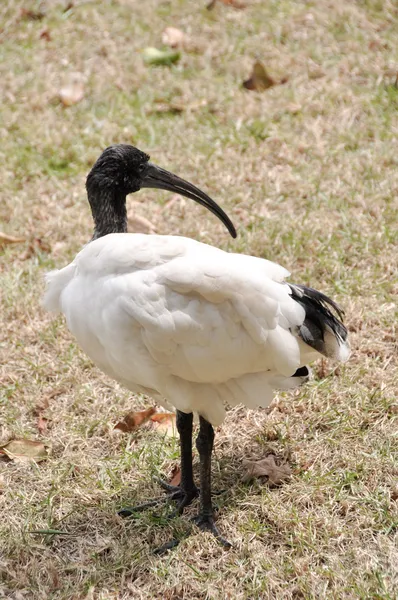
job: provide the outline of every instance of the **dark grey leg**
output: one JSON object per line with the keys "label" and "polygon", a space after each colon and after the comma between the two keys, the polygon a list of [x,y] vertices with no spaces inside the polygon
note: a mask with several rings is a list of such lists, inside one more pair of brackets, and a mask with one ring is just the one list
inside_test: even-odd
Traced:
{"label": "dark grey leg", "polygon": [[221,536],[214,522],[214,514],[211,497],[211,458],[214,440],[214,431],[212,425],[202,417],[200,417],[200,430],[197,438],[196,443],[200,458],[200,510],[199,514],[194,520],[197,525],[200,529],[210,531],[220,542],[225,547],[231,547],[231,544]]}
{"label": "dark grey leg", "polygon": [[163,480],[156,478],[156,480],[165,490],[169,492],[168,496],[159,498],[131,507],[126,507],[120,510],[118,514],[123,517],[127,517],[170,500],[175,500],[179,501],[177,508],[177,514],[181,514],[186,506],[190,504],[194,498],[198,497],[199,491],[195,485],[193,478],[192,453],[192,442],[193,414],[187,414],[177,411],[176,424],[180,437],[181,459],[181,486],[174,486]]}
{"label": "dark grey leg", "polygon": [[157,480],[163,488],[170,492],[175,499],[182,498],[178,506],[177,511],[180,515],[184,508],[191,503],[194,498],[198,496],[199,492],[193,480],[192,447],[193,413],[187,414],[177,410],[176,423],[180,438],[181,462],[181,482],[180,486],[173,486],[162,480]]}

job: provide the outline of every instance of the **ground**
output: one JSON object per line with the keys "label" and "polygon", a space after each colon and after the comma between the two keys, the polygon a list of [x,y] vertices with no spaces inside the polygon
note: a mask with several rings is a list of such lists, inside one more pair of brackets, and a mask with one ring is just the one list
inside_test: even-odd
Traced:
{"label": "ground", "polygon": [[[0,148],[0,231],[28,240],[1,248],[0,445],[15,437],[44,441],[51,450],[48,459],[40,463],[0,462],[0,598],[123,600],[132,598],[191,599],[396,598],[398,581],[397,352],[397,188],[397,9],[392,0],[330,0],[218,2],[209,11],[204,2],[109,0],[103,2],[6,0],[0,6],[1,143]],[[215,218],[195,204],[156,190],[144,190],[129,200],[131,230],[146,227],[161,233],[183,234],[227,249],[266,257],[289,268],[294,282],[308,284],[329,294],[344,307],[353,351],[350,361],[341,367],[325,361],[314,365],[314,379],[296,394],[278,394],[270,410],[232,410],[217,433],[213,468],[215,488],[227,490],[217,498],[219,528],[234,546],[225,552],[210,535],[196,531],[163,559],[152,554],[153,548],[190,528],[186,516],[170,523],[160,509],[129,521],[116,516],[118,507],[158,495],[152,475],[169,477],[178,460],[178,442],[143,427],[131,435],[113,431],[115,423],[129,411],[149,408],[151,399],[132,396],[96,369],[76,345],[63,320],[46,313],[41,306],[45,271],[66,265],[92,234],[92,224],[84,187],[86,173],[102,149],[113,142],[133,143],[150,154],[154,162],[201,186],[227,210],[240,231],[234,242]],[[244,484],[242,460],[264,458],[269,452],[287,458],[293,470],[292,479],[273,489],[260,480]],[[191,38],[177,65],[153,67],[144,63],[142,49],[161,46],[162,31],[170,25],[179,28]],[[288,81],[259,93],[241,87],[258,58],[277,82]],[[59,100],[60,89],[77,83],[81,101],[66,107]],[[56,535],[31,533],[51,528],[64,533]]]}

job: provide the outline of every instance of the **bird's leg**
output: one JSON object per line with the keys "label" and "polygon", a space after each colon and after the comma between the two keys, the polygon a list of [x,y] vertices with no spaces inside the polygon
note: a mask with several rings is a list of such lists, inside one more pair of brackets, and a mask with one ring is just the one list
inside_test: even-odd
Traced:
{"label": "bird's leg", "polygon": [[194,521],[199,528],[205,531],[210,531],[224,547],[231,547],[231,544],[221,536],[215,524],[214,518],[214,514],[211,497],[211,458],[214,440],[214,431],[212,425],[202,417],[200,417],[200,430],[197,438],[196,443],[200,458],[200,511],[198,516],[194,518]]}
{"label": "bird's leg", "polygon": [[177,410],[176,424],[180,437],[181,459],[181,484],[178,486],[174,486],[160,479],[156,479],[159,484],[169,493],[166,497],[161,497],[141,504],[134,507],[127,507],[120,510],[118,514],[123,517],[131,516],[133,514],[161,504],[169,500],[178,500],[177,514],[181,514],[186,506],[190,504],[194,498],[199,495],[199,491],[194,482],[193,477],[192,454],[192,441],[193,413],[187,414]]}
{"label": "bird's leg", "polygon": [[181,499],[177,509],[178,514],[182,513],[184,508],[191,503],[193,499],[199,495],[199,491],[194,482],[193,475],[192,452],[192,443],[193,413],[187,414],[177,410],[176,424],[180,437],[181,465],[181,482],[179,486],[174,486],[162,480],[158,480],[161,486],[167,491],[171,493],[172,499]]}

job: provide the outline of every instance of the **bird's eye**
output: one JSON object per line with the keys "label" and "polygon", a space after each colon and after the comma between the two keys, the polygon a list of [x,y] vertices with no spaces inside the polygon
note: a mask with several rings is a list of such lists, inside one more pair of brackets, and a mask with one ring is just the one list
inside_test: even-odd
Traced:
{"label": "bird's eye", "polygon": [[141,163],[140,165],[139,163],[138,170],[141,174],[144,170],[146,166],[146,163]]}

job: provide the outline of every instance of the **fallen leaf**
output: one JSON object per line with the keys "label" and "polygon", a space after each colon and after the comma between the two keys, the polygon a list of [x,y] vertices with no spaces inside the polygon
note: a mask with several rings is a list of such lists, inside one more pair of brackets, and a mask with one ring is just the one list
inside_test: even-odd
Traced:
{"label": "fallen leaf", "polygon": [[150,221],[144,217],[136,215],[132,215],[128,214],[128,227],[129,231],[136,233],[152,234],[156,233],[156,228],[154,224]]}
{"label": "fallen leaf", "polygon": [[[396,485],[396,486],[392,488],[391,493],[391,498],[394,502],[398,500],[398,485]],[[0,485],[0,490],[1,488],[1,483]]]}
{"label": "fallen leaf", "polygon": [[242,478],[243,481],[248,481],[256,477],[260,478],[267,477],[269,485],[277,485],[290,477],[292,471],[289,465],[285,463],[278,466],[275,461],[276,457],[274,455],[270,455],[265,458],[258,461],[243,460],[243,465],[245,472]]}
{"label": "fallen leaf", "polygon": [[176,466],[173,469],[171,478],[169,482],[170,485],[175,486],[179,486],[181,482],[181,471],[180,467]]}
{"label": "fallen leaf", "polygon": [[144,62],[147,64],[156,65],[170,65],[178,61],[181,57],[181,53],[177,50],[172,50],[168,49],[160,50],[156,48],[152,47],[146,47],[142,53]]}
{"label": "fallen leaf", "polygon": [[22,237],[17,237],[6,234],[2,232],[0,232],[0,247],[5,245],[21,243],[26,241],[26,239]]}
{"label": "fallen leaf", "polygon": [[176,427],[176,413],[154,413],[150,418],[157,432],[171,437],[175,437],[177,432]]}
{"label": "fallen leaf", "polygon": [[42,10],[33,10],[22,8],[20,14],[22,19],[27,20],[42,20],[45,16],[45,12]]}
{"label": "fallen leaf", "polygon": [[39,416],[41,412],[49,408],[50,400],[56,397],[61,395],[67,391],[67,387],[61,387],[55,389],[48,393],[44,395],[42,399],[38,401],[33,411],[36,416]]}
{"label": "fallen leaf", "polygon": [[319,379],[324,379],[326,378],[328,373],[327,369],[328,363],[326,359],[322,358],[318,366],[317,373],[318,380]]}
{"label": "fallen leaf", "polygon": [[135,430],[146,422],[156,411],[155,407],[151,407],[145,411],[137,412],[129,412],[123,419],[123,420],[116,424],[114,428],[126,433],[131,432]]}
{"label": "fallen leaf", "polygon": [[287,106],[287,111],[294,115],[299,113],[302,109],[302,107],[300,104],[290,103]]}
{"label": "fallen leaf", "polygon": [[47,430],[48,424],[48,419],[42,416],[42,414],[40,414],[38,415],[37,424],[37,428],[39,432],[39,433],[43,435]]}
{"label": "fallen leaf", "polygon": [[52,38],[51,39],[51,35],[48,29],[44,29],[40,34],[40,39],[43,39],[49,42]]}
{"label": "fallen leaf", "polygon": [[61,88],[58,95],[62,103],[66,107],[68,107],[78,103],[84,98],[85,92],[84,87],[82,83],[71,83]]}
{"label": "fallen leaf", "polygon": [[[239,1],[241,0],[218,0],[223,4],[238,9],[242,9],[246,8],[247,4],[244,2]],[[212,10],[216,7],[217,0],[211,0],[209,4],[206,6],[207,10]]]}
{"label": "fallen leaf", "polygon": [[262,63],[259,61],[255,61],[252,72],[249,79],[243,82],[243,86],[248,90],[263,91],[277,84],[277,82],[270,77]]}
{"label": "fallen leaf", "polygon": [[187,40],[185,33],[178,29],[174,27],[167,27],[162,34],[162,43],[172,48],[182,47]]}
{"label": "fallen leaf", "polygon": [[34,460],[39,462],[47,458],[48,454],[48,449],[45,444],[39,441],[24,439],[15,439],[0,447],[0,453],[6,456],[9,460],[22,461],[27,461]]}

